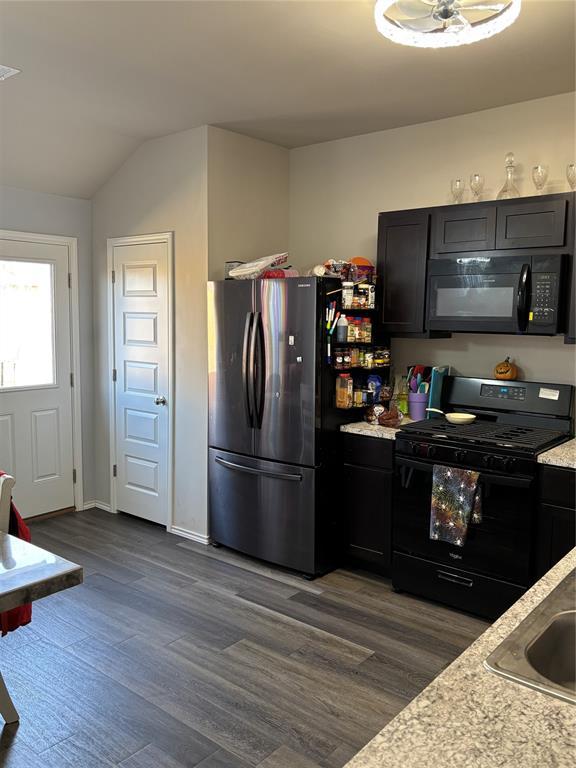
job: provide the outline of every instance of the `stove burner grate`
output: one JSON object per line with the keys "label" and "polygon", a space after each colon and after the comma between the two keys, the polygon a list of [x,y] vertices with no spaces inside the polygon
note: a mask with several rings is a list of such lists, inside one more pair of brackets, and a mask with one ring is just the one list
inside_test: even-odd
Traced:
{"label": "stove burner grate", "polygon": [[401,432],[413,432],[423,436],[442,440],[449,439],[486,445],[512,447],[527,451],[536,452],[550,445],[559,442],[566,436],[559,431],[519,425],[505,425],[489,422],[477,421],[469,425],[453,425],[441,419],[433,419],[423,422],[415,422],[401,427]]}

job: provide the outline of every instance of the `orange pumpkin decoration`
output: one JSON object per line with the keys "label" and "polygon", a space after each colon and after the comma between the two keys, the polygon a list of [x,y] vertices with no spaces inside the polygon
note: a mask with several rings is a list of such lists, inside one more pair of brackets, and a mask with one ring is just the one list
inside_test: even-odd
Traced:
{"label": "orange pumpkin decoration", "polygon": [[515,380],[518,375],[518,370],[516,365],[508,357],[503,361],[498,363],[494,369],[494,378],[500,380]]}

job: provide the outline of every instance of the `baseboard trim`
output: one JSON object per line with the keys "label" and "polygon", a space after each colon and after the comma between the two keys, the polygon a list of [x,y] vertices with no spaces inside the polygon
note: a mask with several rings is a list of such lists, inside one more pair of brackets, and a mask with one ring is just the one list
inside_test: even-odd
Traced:
{"label": "baseboard trim", "polygon": [[198,533],[197,533],[181,527],[172,525],[168,527],[168,532],[199,543],[206,545],[210,544],[210,536]]}
{"label": "baseboard trim", "polygon": [[84,502],[83,509],[84,510],[95,508],[100,509],[104,511],[110,512],[111,510],[110,504],[105,503],[97,500],[90,500]]}

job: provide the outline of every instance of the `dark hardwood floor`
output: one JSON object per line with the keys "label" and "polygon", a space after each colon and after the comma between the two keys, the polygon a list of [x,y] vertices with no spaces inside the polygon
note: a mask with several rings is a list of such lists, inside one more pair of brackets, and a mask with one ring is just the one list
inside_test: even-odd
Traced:
{"label": "dark hardwood floor", "polygon": [[34,522],[31,526],[34,543],[85,566],[85,584],[34,603],[32,624],[0,640],[0,667],[22,717],[19,727],[6,726],[0,737],[1,768],[169,768],[339,768],[486,628],[486,622],[392,591],[388,581],[341,569],[311,583],[222,549],[207,548],[166,533],[163,529],[133,518],[92,510]]}

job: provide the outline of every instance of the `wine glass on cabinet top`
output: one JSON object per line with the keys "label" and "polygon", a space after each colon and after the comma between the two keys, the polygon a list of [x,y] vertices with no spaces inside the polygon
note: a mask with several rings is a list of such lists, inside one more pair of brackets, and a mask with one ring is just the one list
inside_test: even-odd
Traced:
{"label": "wine glass on cabinet top", "polygon": [[481,174],[473,173],[470,177],[470,187],[474,196],[474,201],[476,202],[480,201],[482,192],[484,188],[484,178]]}
{"label": "wine glass on cabinet top", "polygon": [[464,194],[465,188],[465,184],[463,180],[458,178],[451,181],[451,190],[453,201],[458,204],[462,202]]}
{"label": "wine glass on cabinet top", "polygon": [[547,166],[542,165],[538,164],[532,168],[532,179],[538,193],[538,194],[542,194],[548,177],[548,170]]}

